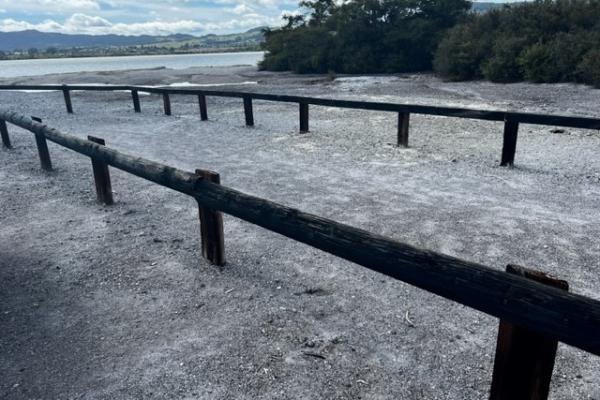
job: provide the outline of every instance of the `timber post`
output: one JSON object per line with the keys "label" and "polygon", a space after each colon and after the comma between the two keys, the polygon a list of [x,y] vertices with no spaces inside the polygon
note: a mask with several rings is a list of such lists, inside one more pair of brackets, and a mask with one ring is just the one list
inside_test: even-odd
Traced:
{"label": "timber post", "polygon": [[397,147],[409,147],[409,128],[410,114],[407,112],[398,112],[398,118]]}
{"label": "timber post", "polygon": [[[34,135],[39,156],[40,160],[41,168],[46,171],[52,171],[52,165],[50,156],[45,135],[34,132]],[[38,123],[42,123],[42,120],[40,118],[32,116],[31,119]]]}
{"label": "timber post", "polygon": [[66,107],[67,112],[71,114],[73,113],[73,109],[71,100],[70,91],[67,86],[68,85],[61,85],[63,86],[62,90]]}
{"label": "timber post", "polygon": [[171,105],[170,98],[169,94],[165,92],[164,94],[163,92],[163,98],[164,114],[168,116],[172,115],[171,114]]}
{"label": "timber post", "polygon": [[507,116],[505,120],[503,139],[503,146],[502,151],[501,166],[513,166],[515,157],[518,134],[519,126],[519,122]]}
{"label": "timber post", "polygon": [[243,95],[244,108],[244,112],[245,116],[246,126],[254,126],[253,106],[252,101],[252,97],[250,96],[245,95],[244,97]]}
{"label": "timber post", "polygon": [[201,116],[201,120],[204,121],[208,120],[207,105],[206,100],[206,96],[202,94],[199,94],[198,97],[200,114]]}
{"label": "timber post", "polygon": [[134,110],[136,113],[140,113],[141,112],[141,108],[138,90],[134,90],[136,89],[132,90],[131,89],[132,101],[133,99]]}
{"label": "timber post", "polygon": [[300,128],[300,133],[305,133],[309,132],[309,105],[310,104],[301,102],[299,105]]}
{"label": "timber post", "polygon": [[[93,157],[91,157],[96,192],[98,201],[106,205],[110,205],[114,204],[109,168],[107,164],[103,161]],[[105,140],[103,139],[92,136],[88,136],[88,140],[101,146],[105,146]]]}
{"label": "timber post", "polygon": [[[198,202],[199,210],[199,217],[201,225],[201,244],[203,257],[213,264],[219,266],[225,265],[224,243],[223,222],[222,212],[205,207]],[[215,172],[207,170],[201,170],[199,169],[195,171],[198,178],[216,184],[220,184],[220,175]]]}
{"label": "timber post", "polygon": [[[544,400],[548,398],[558,343],[556,339],[546,336],[534,331],[500,319],[492,383],[490,394],[490,400]],[[516,275],[550,286],[563,290],[568,292],[569,286],[566,281],[552,278],[540,272],[535,271],[512,265],[507,265],[507,272]]]}
{"label": "timber post", "polygon": [[9,136],[6,122],[4,120],[0,120],[0,134],[3,146],[8,149],[11,149],[12,147]]}

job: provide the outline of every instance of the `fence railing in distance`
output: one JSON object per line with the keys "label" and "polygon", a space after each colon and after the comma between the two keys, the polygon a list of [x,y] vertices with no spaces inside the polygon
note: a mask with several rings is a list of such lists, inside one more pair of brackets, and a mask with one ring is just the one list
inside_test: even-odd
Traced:
{"label": "fence railing in distance", "polygon": [[398,147],[409,147],[409,124],[410,114],[417,114],[505,122],[501,162],[501,166],[513,166],[515,158],[519,124],[530,124],[600,130],[600,118],[542,114],[505,111],[395,103],[389,103],[296,96],[233,91],[208,90],[196,88],[151,87],[144,86],[116,85],[95,86],[91,85],[0,85],[0,90],[59,90],[63,92],[67,111],[72,114],[73,110],[70,94],[71,91],[130,91],[132,94],[135,112],[141,112],[138,93],[142,92],[162,95],[164,115],[172,115],[170,95],[191,95],[199,97],[201,120],[207,120],[206,96],[237,98],[242,98],[246,126],[255,126],[253,100],[295,103],[299,104],[300,123],[299,129],[300,133],[308,132],[309,124],[308,105],[390,112],[398,113],[397,140]]}

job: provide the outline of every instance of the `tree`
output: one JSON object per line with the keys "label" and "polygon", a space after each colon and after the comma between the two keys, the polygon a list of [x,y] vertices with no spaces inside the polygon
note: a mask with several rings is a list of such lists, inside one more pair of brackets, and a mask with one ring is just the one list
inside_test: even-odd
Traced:
{"label": "tree", "polygon": [[434,52],[445,31],[465,15],[470,6],[468,0],[352,0],[341,3],[331,0],[304,0],[299,4],[307,11],[307,15],[286,16],[286,23],[282,28],[266,31],[264,47],[266,54],[260,68],[271,70],[291,70],[297,72],[326,72],[331,70],[343,73],[371,73],[431,70]]}

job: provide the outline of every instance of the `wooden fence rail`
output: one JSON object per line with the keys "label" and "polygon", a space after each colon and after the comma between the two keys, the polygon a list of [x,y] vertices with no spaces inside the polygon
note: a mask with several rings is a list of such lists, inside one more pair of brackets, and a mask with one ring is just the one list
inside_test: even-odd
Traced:
{"label": "wooden fence rail", "polygon": [[195,198],[201,207],[228,214],[407,283],[496,317],[600,356],[600,301],[574,294],[515,275],[434,252],[420,249],[388,238],[300,211],[223,186],[211,179],[205,179],[202,174],[188,172],[138,157],[131,156],[99,144],[62,133],[14,112],[0,111],[0,119],[30,131],[50,141],[106,164]]}
{"label": "wooden fence rail", "polygon": [[112,204],[113,200],[108,167],[111,166],[193,197],[198,202],[201,225],[202,255],[213,264],[223,265],[225,261],[222,213],[228,214],[386,275],[501,319],[500,323],[493,380],[490,394],[492,400],[532,399],[547,400],[558,340],[600,356],[600,301],[567,292],[567,282],[554,280],[535,272],[518,267],[509,266],[508,273],[438,253],[421,249],[378,235],[231,189],[221,185],[219,174],[201,169],[191,173],[149,160],[125,154],[105,146],[104,140],[89,136],[87,140],[64,134],[41,123],[40,119],[0,110],[0,126],[8,141],[7,122],[32,132],[37,140],[50,141],[91,158],[98,199],[106,204]]}
{"label": "wooden fence rail", "polygon": [[206,96],[218,97],[241,98],[243,102],[246,126],[254,126],[253,100],[295,103],[299,104],[300,122],[299,133],[308,132],[309,122],[308,105],[390,112],[398,113],[398,146],[408,147],[410,114],[418,114],[483,120],[505,122],[504,137],[501,160],[501,166],[513,166],[516,150],[518,130],[520,124],[530,124],[600,130],[600,118],[514,112],[508,111],[489,110],[409,104],[375,102],[308,97],[245,92],[209,90],[190,88],[156,87],[113,85],[101,86],[79,85],[0,85],[0,90],[59,90],[63,92],[67,111],[72,114],[73,110],[69,91],[130,91],[133,98],[135,112],[141,112],[138,93],[142,92],[162,95],[165,115],[171,115],[171,104],[169,95],[189,95],[198,96],[202,121],[207,119]]}

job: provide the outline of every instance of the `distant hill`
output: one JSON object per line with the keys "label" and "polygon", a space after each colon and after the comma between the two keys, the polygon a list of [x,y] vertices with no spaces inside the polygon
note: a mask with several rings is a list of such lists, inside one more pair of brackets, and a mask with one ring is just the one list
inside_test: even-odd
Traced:
{"label": "distant hill", "polygon": [[0,32],[0,51],[27,50],[33,48],[44,50],[50,48],[63,49],[68,48],[121,47],[149,45],[178,47],[186,44],[194,47],[225,48],[246,47],[260,44],[263,40],[262,28],[256,28],[249,31],[237,34],[196,36],[183,34],[177,34],[166,36],[154,36],[144,35],[138,36],[106,35],[67,34],[43,32],[35,30],[29,30],[14,32]]}

